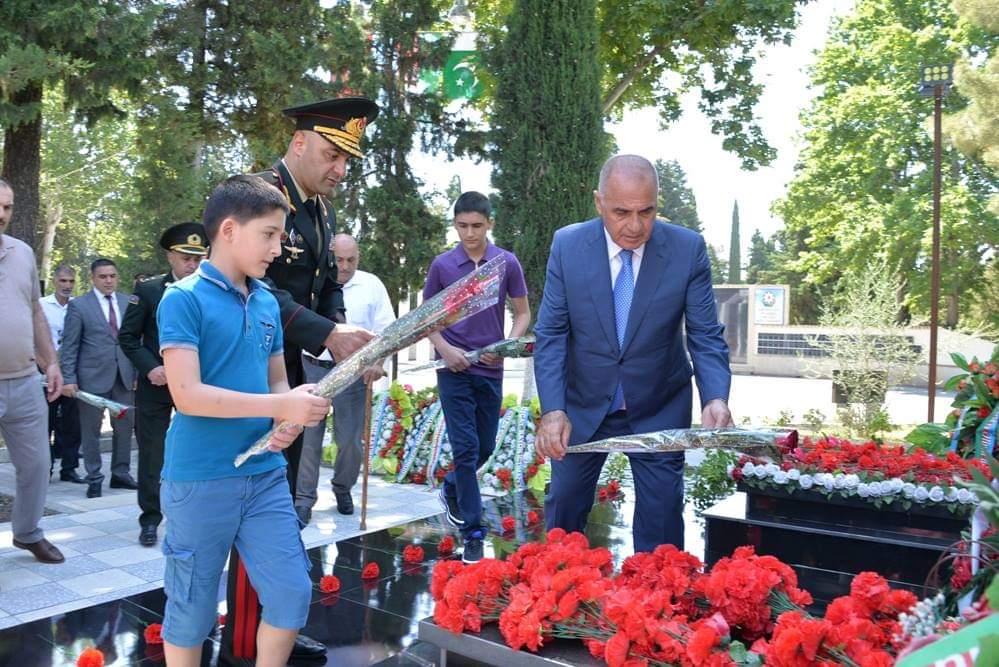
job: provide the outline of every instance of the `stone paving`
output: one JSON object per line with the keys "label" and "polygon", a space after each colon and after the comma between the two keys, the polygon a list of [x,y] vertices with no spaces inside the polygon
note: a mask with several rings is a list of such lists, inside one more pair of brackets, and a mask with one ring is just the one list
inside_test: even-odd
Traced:
{"label": "stone paving", "polygon": [[[159,546],[148,548],[138,544],[138,509],[135,491],[104,488],[102,498],[86,499],[85,486],[58,481],[58,470],[50,486],[46,505],[61,514],[44,517],[41,522],[48,539],[58,546],[67,559],[63,564],[41,564],[28,552],[13,547],[10,523],[0,524],[0,629],[162,587],[164,562]],[[310,548],[439,513],[440,507],[434,495],[426,487],[393,484],[372,476],[369,486],[367,531],[360,530],[360,483],[354,490],[356,513],[349,517],[338,514],[328,480],[332,470],[324,468],[312,522],[302,533],[305,546]],[[13,466],[0,463],[0,489],[14,490]],[[136,470],[136,456],[133,451],[132,471]],[[110,454],[104,454],[105,466],[109,466]]]}

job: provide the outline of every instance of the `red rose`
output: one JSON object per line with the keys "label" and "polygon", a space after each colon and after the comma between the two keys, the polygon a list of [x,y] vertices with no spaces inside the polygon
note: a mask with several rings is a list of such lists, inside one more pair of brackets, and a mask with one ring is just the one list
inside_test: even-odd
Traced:
{"label": "red rose", "polygon": [[104,655],[100,650],[91,647],[84,650],[77,659],[76,667],[104,667],[105,662]]}
{"label": "red rose", "polygon": [[414,545],[407,545],[403,552],[403,558],[406,563],[414,564],[421,563],[424,559],[424,551],[422,547]]}
{"label": "red rose", "polygon": [[504,533],[511,532],[515,529],[516,525],[515,519],[511,515],[503,518],[501,523],[502,529]]}
{"label": "red rose", "polygon": [[986,406],[982,406],[984,407],[980,407],[977,414],[980,419],[984,419],[988,417],[991,413],[991,409]]}
{"label": "red rose", "polygon": [[143,633],[146,644],[163,644],[162,631],[162,625],[158,623],[153,623],[146,626]]}
{"label": "red rose", "polygon": [[443,556],[450,555],[454,550],[455,545],[454,540],[451,536],[447,535],[441,540],[438,545],[438,553]]}
{"label": "red rose", "polygon": [[331,593],[339,591],[341,587],[340,579],[334,575],[325,575],[320,579],[319,588],[322,593]]}
{"label": "red rose", "polygon": [[528,525],[536,525],[539,521],[539,516],[535,510],[531,510],[527,512],[526,518]]}
{"label": "red rose", "polygon": [[380,568],[376,562],[370,562],[362,569],[361,578],[367,580],[377,579],[380,573]]}

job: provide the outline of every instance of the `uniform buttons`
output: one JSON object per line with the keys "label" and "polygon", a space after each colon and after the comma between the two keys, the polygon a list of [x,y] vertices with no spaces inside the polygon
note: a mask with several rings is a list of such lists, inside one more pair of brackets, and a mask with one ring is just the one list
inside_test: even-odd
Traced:
{"label": "uniform buttons", "polygon": [[317,267],[315,274],[317,277],[320,275],[320,271]]}
{"label": "uniform buttons", "polygon": [[289,258],[286,258],[286,263],[289,264],[293,261],[292,260],[289,256]]}

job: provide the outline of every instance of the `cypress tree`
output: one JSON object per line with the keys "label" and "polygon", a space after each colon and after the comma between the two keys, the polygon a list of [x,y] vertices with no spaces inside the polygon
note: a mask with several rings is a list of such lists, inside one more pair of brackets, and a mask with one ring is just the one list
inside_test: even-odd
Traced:
{"label": "cypress tree", "polygon": [[497,79],[493,117],[493,185],[498,189],[495,234],[499,244],[515,252],[524,268],[532,308],[537,309],[543,289],[547,259],[553,234],[559,227],[594,216],[592,194],[608,145],[601,118],[600,64],[597,57],[598,29],[595,0],[552,0],[542,3],[531,0],[515,0],[509,19],[507,37],[487,60]]}
{"label": "cypress tree", "polygon": [[732,284],[742,283],[741,274],[740,241],[738,204],[736,200],[733,210],[731,230],[729,256],[728,273],[728,282]]}

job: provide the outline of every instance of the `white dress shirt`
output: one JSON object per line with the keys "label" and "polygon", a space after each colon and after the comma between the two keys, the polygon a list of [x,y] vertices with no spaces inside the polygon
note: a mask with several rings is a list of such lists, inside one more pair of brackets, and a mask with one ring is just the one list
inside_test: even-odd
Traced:
{"label": "white dress shirt", "polygon": [[98,300],[103,314],[106,320],[110,323],[109,306],[113,306],[116,318],[117,326],[120,328],[122,322],[121,315],[116,292],[112,292],[110,300],[105,295],[95,288],[92,289]]}
{"label": "white dress shirt", "polygon": [[[611,277],[611,288],[613,288],[622,265],[622,261],[620,255],[622,248],[613,241],[605,226],[604,231],[607,246]],[[632,251],[632,265],[634,282],[636,286],[646,243],[644,243]]]}
{"label": "white dress shirt", "polygon": [[55,350],[58,351],[61,345],[65,319],[69,301],[64,305],[59,303],[55,294],[51,294],[41,298],[39,301],[49,326],[52,339]]}
{"label": "white dress shirt", "polygon": [[[378,334],[395,320],[390,298],[382,281],[374,274],[357,269],[353,276],[343,287],[347,324],[364,328]],[[318,358],[325,360],[332,360],[329,351],[324,349]]]}

